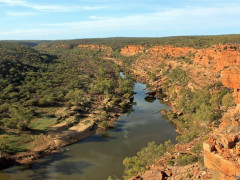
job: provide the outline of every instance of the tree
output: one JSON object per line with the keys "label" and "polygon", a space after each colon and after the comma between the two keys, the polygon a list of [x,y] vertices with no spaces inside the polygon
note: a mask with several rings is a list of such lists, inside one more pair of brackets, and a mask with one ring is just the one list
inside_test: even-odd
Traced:
{"label": "tree", "polygon": [[0,160],[3,156],[3,153],[6,152],[7,146],[8,148],[7,135],[1,135],[0,138]]}
{"label": "tree", "polygon": [[20,130],[25,130],[27,129],[31,119],[33,118],[33,112],[27,108],[23,107],[20,105],[16,105],[10,108],[9,109],[9,113],[10,113],[9,117],[5,118],[2,120],[6,127],[12,128],[16,128]]}

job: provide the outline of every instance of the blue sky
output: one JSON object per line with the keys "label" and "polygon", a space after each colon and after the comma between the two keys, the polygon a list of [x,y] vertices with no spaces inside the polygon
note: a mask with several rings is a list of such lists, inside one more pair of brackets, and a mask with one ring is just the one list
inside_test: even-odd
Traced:
{"label": "blue sky", "polygon": [[90,38],[105,37],[157,37],[187,35],[204,35],[227,34],[236,34],[240,33],[240,0],[68,0],[66,1],[60,0],[0,0],[0,40],[46,40]]}

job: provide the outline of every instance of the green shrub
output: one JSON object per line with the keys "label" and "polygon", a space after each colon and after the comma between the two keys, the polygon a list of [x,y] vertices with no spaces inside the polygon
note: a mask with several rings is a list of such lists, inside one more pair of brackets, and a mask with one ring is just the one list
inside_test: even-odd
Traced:
{"label": "green shrub", "polygon": [[194,163],[198,161],[198,158],[196,156],[187,154],[182,155],[178,156],[176,160],[176,164],[180,166],[183,166]]}
{"label": "green shrub", "polygon": [[136,156],[130,157],[126,157],[123,161],[123,163],[125,167],[124,174],[125,174],[124,179],[127,179],[135,175],[140,172],[144,171],[145,170],[147,166],[152,164],[160,157],[166,152],[167,152],[171,151],[174,146],[171,142],[170,140],[165,142],[163,143],[165,144],[156,145],[155,142],[150,142],[147,146],[147,147],[142,148],[137,154]]}
{"label": "green shrub", "polygon": [[109,180],[114,180],[114,178],[110,176],[106,179]]}
{"label": "green shrub", "polygon": [[168,112],[167,110],[167,116],[169,120],[173,120],[175,117],[175,113],[174,115],[173,111],[169,110]]}
{"label": "green shrub", "polygon": [[177,136],[176,139],[178,141],[181,143],[188,143],[189,142],[196,137],[197,137],[197,132],[193,131],[194,132],[188,132],[184,134]]}
{"label": "green shrub", "polygon": [[98,124],[99,126],[100,127],[104,129],[104,130],[108,129],[108,122],[104,120],[105,121],[102,121]]}
{"label": "green shrub", "polygon": [[195,144],[190,150],[191,152],[196,154],[198,157],[199,155],[203,149],[203,143],[197,143],[199,144]]}
{"label": "green shrub", "polygon": [[222,109],[226,110],[231,106],[235,105],[234,98],[232,94],[233,93],[227,93],[227,94],[223,96],[222,101],[222,105],[224,108]]}
{"label": "green shrub", "polygon": [[119,105],[120,105],[120,107],[124,109],[128,107],[128,103],[126,101],[122,101]]}
{"label": "green shrub", "polygon": [[174,166],[175,162],[175,160],[171,160],[173,159],[169,160],[166,162],[167,165]]}
{"label": "green shrub", "polygon": [[186,71],[182,70],[180,67],[176,67],[178,68],[172,70],[168,75],[168,76],[171,80],[172,81],[182,85],[188,84],[187,83],[189,79],[189,78]]}
{"label": "green shrub", "polygon": [[177,93],[174,91],[172,95],[172,100],[176,100],[177,98]]}

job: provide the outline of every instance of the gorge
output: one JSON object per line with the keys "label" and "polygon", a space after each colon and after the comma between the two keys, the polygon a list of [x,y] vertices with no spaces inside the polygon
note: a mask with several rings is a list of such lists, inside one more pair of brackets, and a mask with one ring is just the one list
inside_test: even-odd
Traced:
{"label": "gorge", "polygon": [[[122,70],[141,83],[146,83],[153,94],[170,106],[171,110],[162,104],[155,104],[158,100],[147,105],[148,113],[143,109],[144,116],[138,108],[145,103],[144,97],[145,87],[137,83],[134,90],[138,93],[133,96],[138,105],[133,105],[134,112],[130,112],[129,117],[124,114],[120,116],[115,130],[108,131],[110,136],[99,140],[98,134],[71,146],[78,148],[88,143],[97,143],[94,141],[104,141],[100,143],[110,143],[104,152],[108,152],[108,148],[125,141],[120,138],[119,143],[114,140],[110,134],[119,133],[132,121],[126,122],[122,118],[131,118],[136,112],[136,124],[139,134],[134,129],[134,133],[143,140],[142,148],[149,141],[154,140],[158,143],[170,139],[174,142],[175,131],[167,124],[167,120],[161,120],[161,113],[167,116],[170,122],[174,124],[178,133],[177,142],[173,149],[160,156],[156,156],[156,161],[151,164],[147,163],[138,168],[138,158],[141,159],[141,153],[134,155],[142,147],[135,145],[135,151],[123,156],[129,156],[133,165],[127,167],[129,173],[126,177],[133,179],[152,179],[156,178],[163,179],[237,179],[240,175],[239,157],[240,147],[239,142],[240,138],[239,133],[240,96],[239,92],[240,86],[240,45],[229,37],[229,42],[221,43],[224,38],[218,41],[203,40],[202,42],[212,42],[207,45],[196,46],[191,44],[195,39],[191,41],[188,39],[180,43],[171,43],[171,37],[166,45],[161,42],[155,43],[145,43],[150,40],[134,39],[130,44],[128,38],[125,43],[124,40],[107,40],[92,42],[84,41],[84,43],[80,41],[40,42],[33,48],[37,51],[57,56],[58,59],[69,59],[65,62],[70,67],[79,63],[81,59],[86,58],[86,61],[81,61],[82,65],[78,66],[79,72],[84,71],[84,67],[96,63],[113,63],[118,67],[116,73]],[[94,127],[97,133],[104,131],[104,128],[113,126],[113,122],[122,110],[127,108],[131,96],[130,90],[124,90],[124,87],[130,87],[130,84],[117,87],[113,90],[111,84],[108,85],[105,78],[115,77],[114,72],[107,72],[112,75],[106,77],[100,68],[98,72],[94,72],[88,76],[98,80],[92,82],[99,85],[93,88],[109,87],[108,92],[97,92],[96,98],[103,97],[94,103],[93,110],[96,114],[101,113],[101,117],[88,124],[90,129]],[[142,129],[137,126],[138,117],[137,112],[148,122],[150,127],[149,131],[150,135],[141,136]],[[172,138],[166,138],[170,134],[163,134],[158,126],[168,126]],[[158,122],[166,125],[159,125],[148,119],[154,119],[157,115]],[[112,96],[113,92],[119,92],[121,99]],[[132,134],[133,139],[130,144],[139,143]],[[115,85],[123,80],[116,76]],[[75,114],[66,117],[66,122],[74,116],[80,114]],[[122,176],[110,173],[111,178]],[[78,122],[74,122],[72,128],[77,127]],[[31,171],[27,169],[22,172],[27,174]],[[82,87],[92,88],[80,83]],[[69,107],[80,108],[73,104]],[[105,112],[99,110],[99,104]],[[55,113],[56,119],[61,116]],[[88,110],[88,106],[80,111]],[[90,69],[86,72],[91,72],[94,68]],[[102,132],[101,136],[108,136]],[[53,159],[59,155],[52,155]],[[156,136],[154,132],[161,133]],[[68,145],[67,141],[62,146]],[[87,78],[83,76],[81,81]],[[44,158],[38,163],[44,162]],[[106,84],[101,86],[102,81]],[[90,146],[89,149],[96,149]],[[138,100],[139,96],[143,100]],[[56,120],[55,125],[59,124]],[[65,154],[71,153],[71,147],[70,151]],[[101,120],[105,118],[109,120]]]}

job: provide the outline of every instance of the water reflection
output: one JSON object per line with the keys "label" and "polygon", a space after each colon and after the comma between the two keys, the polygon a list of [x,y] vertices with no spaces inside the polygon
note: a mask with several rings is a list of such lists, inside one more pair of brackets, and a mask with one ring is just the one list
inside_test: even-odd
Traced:
{"label": "water reflection", "polygon": [[150,103],[153,103],[156,99],[156,97],[148,96],[147,96],[143,99],[146,99],[144,100]]}

